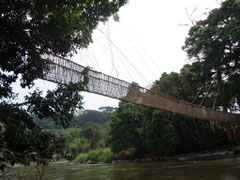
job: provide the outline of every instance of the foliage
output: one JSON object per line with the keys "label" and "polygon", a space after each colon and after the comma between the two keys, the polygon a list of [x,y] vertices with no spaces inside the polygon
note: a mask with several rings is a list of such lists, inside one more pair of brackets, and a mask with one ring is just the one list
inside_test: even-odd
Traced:
{"label": "foliage", "polygon": [[82,98],[79,93],[82,89],[82,84],[80,83],[66,85],[61,83],[55,91],[48,91],[45,97],[42,96],[42,91],[36,90],[25,98],[25,102],[19,104],[14,101],[16,94],[12,92],[11,84],[20,78],[22,88],[26,87],[31,88],[35,79],[43,77],[43,72],[48,70],[49,60],[43,58],[45,54],[50,54],[63,56],[72,55],[77,49],[87,47],[92,40],[91,35],[93,31],[97,26],[99,22],[104,22],[113,14],[116,18],[119,8],[125,4],[127,0],[115,0],[111,1],[107,0],[75,1],[63,0],[59,1],[55,0],[48,1],[27,0],[23,1],[2,1],[0,8],[0,22],[1,26],[0,35],[0,101],[0,169],[16,163],[28,164],[29,161],[40,161],[45,158],[49,159],[57,148],[53,145],[58,145],[60,140],[49,133],[47,133],[36,127],[30,114],[34,114],[41,118],[52,118],[54,122],[64,127],[69,125],[76,108],[81,107],[82,102]]}
{"label": "foliage", "polygon": [[[148,111],[148,116],[146,113],[145,117],[146,119],[144,129],[144,135],[145,133],[144,140],[144,146],[145,144],[147,150],[151,153],[156,152],[163,152],[170,151],[174,152],[178,148],[179,142],[179,136],[177,132],[176,134],[176,130],[171,124],[171,116],[168,112],[161,110],[154,110],[150,108],[149,107],[150,114]],[[170,132],[170,128],[171,126],[171,130]]]}
{"label": "foliage", "polygon": [[11,105],[7,105],[4,103],[0,103],[0,119],[2,124],[0,128],[4,127],[4,131],[2,131],[0,138],[1,139],[0,148],[0,168],[3,170],[6,166],[13,165],[17,163],[20,163],[28,166],[30,162],[35,161],[39,163],[44,163],[44,159],[50,159],[53,153],[58,152],[62,149],[64,144],[64,140],[60,137],[58,138],[49,133],[43,131],[36,126],[33,122],[31,117],[24,109],[20,109]]}
{"label": "foliage", "polygon": [[82,137],[86,138],[88,141],[90,145],[90,149],[94,149],[96,148],[98,143],[102,136],[101,134],[99,125],[95,124],[91,122],[89,122],[85,124],[81,130],[79,135]]}
{"label": "foliage", "polygon": [[73,140],[77,135],[80,131],[80,129],[78,128],[67,128],[65,129],[46,129],[45,131],[52,133],[56,136],[64,136],[66,140],[66,141]]}
{"label": "foliage", "polygon": [[[88,122],[92,122],[97,124],[106,126],[106,124],[105,123],[110,121],[110,118],[112,111],[106,112],[103,110],[104,111],[88,110],[84,110],[83,113],[79,113],[76,115],[74,115],[73,119],[68,126],[70,128],[81,128],[85,125],[84,124]],[[37,126],[43,129],[62,129],[62,126],[55,123],[52,117],[44,118],[40,119],[37,115],[33,114],[33,119]],[[114,107],[110,107],[108,108],[112,108]]]}
{"label": "foliage", "polygon": [[94,161],[98,161],[99,157],[103,154],[103,150],[101,149],[94,149],[96,150],[92,150],[88,152],[88,160]]}
{"label": "foliage", "polygon": [[152,90],[163,93],[167,95],[172,96],[179,99],[182,99],[182,95],[184,94],[184,89],[182,87],[183,84],[182,79],[181,79],[179,74],[174,72],[169,73],[171,74],[163,73],[160,79],[155,81],[155,82],[151,88]]}
{"label": "foliage", "polygon": [[[190,30],[185,42],[185,46],[183,48],[187,53],[190,59],[196,64],[200,64],[202,67],[201,69],[202,75],[206,77],[205,81],[209,86],[207,94],[212,99],[211,108],[215,108],[227,112],[235,112],[239,110],[239,105],[240,101],[239,97],[239,83],[240,77],[239,73],[240,67],[239,65],[240,61],[240,2],[237,0],[227,0],[222,3],[220,8],[211,11],[206,19],[198,22]],[[232,144],[236,144],[238,138],[236,134],[229,123],[225,125],[227,131],[228,137]]]}
{"label": "foliage", "polygon": [[88,154],[86,153],[80,153],[82,154],[78,154],[75,160],[80,163],[86,163],[88,158]]}
{"label": "foliage", "polygon": [[[27,165],[32,161],[42,163],[46,162],[42,159],[50,159],[53,153],[59,152],[64,147],[64,140],[60,137],[56,137],[49,133],[43,131],[39,128],[36,125],[33,121],[32,117],[28,112],[38,114],[39,118],[46,117],[54,118],[55,122],[63,126],[67,126],[71,120],[74,112],[77,107],[81,106],[81,97],[78,91],[82,88],[81,84],[70,84],[68,85],[60,85],[56,90],[47,92],[46,97],[41,96],[41,91],[35,91],[29,96],[25,97],[26,101],[22,104],[9,104],[4,101],[0,103],[0,115],[1,129],[5,128],[1,132],[1,141],[0,145],[1,155],[1,161],[0,168],[3,169],[10,164],[13,165],[17,163],[21,163]],[[23,105],[28,108],[22,108]],[[59,102],[58,104],[53,103],[55,102]],[[61,99],[64,102],[60,102]]]}
{"label": "foliage", "polygon": [[127,159],[125,160],[129,159],[132,159],[136,157],[136,149],[134,148],[130,148],[126,149],[116,154],[116,159],[124,160]]}
{"label": "foliage", "polygon": [[[238,87],[239,77],[240,79],[239,73],[240,41],[240,2],[237,0],[227,0],[222,3],[220,8],[211,11],[206,19],[202,21],[197,22],[195,26],[190,29],[188,37],[186,38],[185,45],[183,48],[187,53],[190,59],[202,66],[201,71],[206,76],[206,81],[211,81],[213,88],[211,89],[215,96],[218,96],[219,101],[217,102],[217,106],[221,106],[224,111],[230,110],[234,110],[239,103],[239,91],[233,87]],[[235,100],[237,100],[237,105]]]}
{"label": "foliage", "polygon": [[110,128],[109,137],[107,141],[107,144],[111,147],[112,151],[116,153],[129,148],[135,148],[140,150],[142,145],[141,134],[141,121],[142,119],[140,111],[136,110],[141,107],[140,106],[129,103],[121,102],[119,104],[119,108],[113,113],[111,117]]}
{"label": "foliage", "polygon": [[74,138],[72,142],[70,143],[70,147],[74,152],[74,154],[77,154],[83,152],[87,152],[90,148],[90,144],[86,138],[82,137],[80,138]]}
{"label": "foliage", "polygon": [[47,117],[49,118],[41,118],[43,119],[38,118],[38,115],[37,117],[34,113],[32,116],[34,122],[39,128],[47,130],[45,129],[61,129],[62,127],[62,126],[55,123],[52,119],[53,118]]}
{"label": "foliage", "polygon": [[85,145],[87,145],[88,141],[86,138],[82,137],[80,138],[74,138],[72,142],[73,146],[78,145],[79,147],[77,148],[82,149],[79,151],[84,151],[82,152],[87,151],[85,149]]}
{"label": "foliage", "polygon": [[[109,135],[107,143],[111,148],[113,152],[121,153],[130,149],[136,149],[132,156],[143,157],[150,154],[172,154],[202,151],[222,147],[228,144],[227,137],[222,127],[219,123],[200,120],[191,118],[161,110],[150,108],[142,107],[138,105],[134,105],[130,103],[120,102],[117,110],[112,114],[111,118]],[[192,83],[188,85],[189,82],[194,82],[197,77],[195,67],[191,67],[191,65],[187,65],[182,68],[181,73],[169,73],[171,74],[164,73],[159,80],[156,80],[151,89],[158,92],[181,99],[190,101],[189,100],[196,96],[198,88],[191,88]],[[195,102],[201,101],[201,95],[198,95]],[[189,86],[184,86],[185,84]]]}
{"label": "foliage", "polygon": [[101,130],[99,125],[91,122],[88,123],[87,122],[83,128],[77,128],[57,129],[52,129],[47,131],[52,133],[58,137],[62,137],[65,139],[64,150],[63,148],[59,155],[55,155],[55,157],[59,156],[61,160],[62,159],[66,159],[71,160],[75,159],[78,154],[81,153],[86,153],[94,149],[99,148],[101,149],[106,147],[105,143],[105,139],[103,138],[102,134],[107,134],[106,129],[104,126],[101,126]]}
{"label": "foliage", "polygon": [[85,163],[89,160],[99,162],[103,162],[108,163],[113,161],[116,157],[117,156],[108,149],[94,149],[96,150],[92,150],[87,153],[83,153],[79,154],[76,158],[76,161],[81,163]]}
{"label": "foliage", "polygon": [[107,117],[104,112],[102,112],[94,110],[86,110],[81,114],[80,114],[74,118],[75,123],[78,128],[80,128],[84,126],[86,122],[92,122],[98,124],[103,124],[108,121],[110,121],[110,119],[109,114]]}
{"label": "foliage", "polygon": [[73,115],[77,108],[82,108],[82,97],[79,92],[83,90],[83,83],[79,82],[79,83],[60,84],[57,89],[52,91],[48,90],[45,98],[44,99],[41,95],[42,91],[35,91],[28,96],[25,97],[26,102],[23,104],[28,105],[28,112],[35,114],[40,118],[47,117],[51,117],[54,121],[56,124],[60,124],[61,126],[66,127],[70,124],[71,120],[73,117]]}
{"label": "foliage", "polygon": [[117,157],[113,152],[109,151],[103,151],[105,152],[101,154],[98,160],[100,162],[110,163],[111,162],[117,158]]}
{"label": "foliage", "polygon": [[[79,48],[85,48],[92,40],[91,34],[98,24],[100,22],[106,21],[108,17],[116,13],[126,2],[126,0],[117,0],[111,1],[107,0],[75,1],[70,1],[66,0],[60,1],[55,0],[51,1],[44,1],[28,0],[26,1],[5,1],[1,3],[1,15],[0,20],[2,27],[0,32],[1,36],[0,57],[2,70],[0,75],[2,84],[1,85],[1,95],[8,96],[8,93],[11,93],[11,89],[10,84],[17,79],[18,74],[22,74],[22,86],[29,86],[33,81],[35,79],[43,76],[43,71],[46,67],[47,61],[41,58],[41,54],[48,53],[64,56],[75,51]],[[13,72],[13,74],[5,73],[7,72]]]}
{"label": "foliage", "polygon": [[107,121],[110,121],[110,117],[112,113],[117,109],[115,108],[110,106],[106,106],[104,107],[99,107],[99,110],[104,113],[105,117],[106,117]]}
{"label": "foliage", "polygon": [[[212,123],[209,121],[205,121],[187,117],[180,115],[163,111],[159,114],[161,118],[157,118],[158,120],[165,121],[165,125],[162,125],[162,144],[165,150],[169,150],[172,152],[183,152],[200,151],[206,149],[216,148],[219,147],[219,137],[222,143],[226,143],[226,136],[221,128],[219,123]],[[168,85],[169,88],[164,91],[159,91],[168,95],[177,97],[184,100],[192,102],[194,97],[195,98],[194,102],[197,103],[203,100],[204,97],[198,93],[199,89],[188,87],[191,85],[190,82],[194,82],[198,76],[195,74],[200,71],[196,71],[195,65],[185,65],[181,70],[178,76],[173,73],[167,74],[154,83],[153,87],[158,86],[160,90],[164,90],[162,86]],[[174,91],[171,89],[178,89],[178,91]],[[172,78],[172,76],[176,77],[178,78]],[[213,146],[209,146],[208,143],[212,145]],[[217,131],[213,131],[214,128]],[[199,82],[203,84],[205,83]],[[162,117],[164,114],[164,118]]]}

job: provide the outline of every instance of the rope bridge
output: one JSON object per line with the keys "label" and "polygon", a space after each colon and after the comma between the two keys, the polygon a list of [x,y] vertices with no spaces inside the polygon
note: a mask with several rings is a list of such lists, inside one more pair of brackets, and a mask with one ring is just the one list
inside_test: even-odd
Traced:
{"label": "rope bridge", "polygon": [[44,75],[44,80],[50,81],[56,83],[67,83],[72,82],[74,83],[85,80],[87,82],[85,90],[88,92],[97,94],[137,104],[160,109],[166,110],[172,112],[177,113],[195,118],[209,120],[222,121],[229,122],[227,121],[235,122],[240,120],[240,115],[236,114],[228,113],[217,111],[200,106],[192,104],[188,102],[171,97],[167,96],[163,94],[140,87],[127,82],[87,68],[80,65],[69,60],[64,58],[51,55],[44,55],[43,58],[51,60],[52,64],[49,65],[49,69]]}

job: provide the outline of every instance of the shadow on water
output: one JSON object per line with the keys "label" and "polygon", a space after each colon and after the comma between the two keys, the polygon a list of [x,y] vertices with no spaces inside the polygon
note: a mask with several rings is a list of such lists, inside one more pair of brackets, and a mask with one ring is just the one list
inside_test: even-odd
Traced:
{"label": "shadow on water", "polygon": [[[214,180],[236,180],[240,179],[240,158],[230,158],[228,159],[215,160],[203,161],[185,161],[181,162],[171,161],[162,162],[140,163],[130,163],[108,164],[81,164],[68,162],[56,163],[50,164],[46,172],[45,179],[52,179],[59,180],[63,179],[76,180],[109,180],[131,180],[135,179],[140,180],[153,180],[157,179],[166,180],[170,179],[179,180],[207,180],[205,179]],[[31,177],[25,176],[21,179],[32,179],[32,174]],[[3,179],[9,179],[11,176],[7,176]]]}

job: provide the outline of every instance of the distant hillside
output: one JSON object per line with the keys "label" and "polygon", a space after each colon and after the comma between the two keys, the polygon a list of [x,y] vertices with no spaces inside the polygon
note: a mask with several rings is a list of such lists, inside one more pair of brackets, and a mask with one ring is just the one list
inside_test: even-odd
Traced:
{"label": "distant hillside", "polygon": [[[83,110],[79,111],[77,115],[73,118],[73,122],[70,126],[70,127],[79,128],[83,127],[85,123],[90,122],[92,122],[98,124],[103,124],[109,121],[110,121],[110,117],[113,112],[114,112],[115,108],[108,106],[106,107],[100,107],[99,110],[101,111],[95,110]],[[38,125],[37,126],[43,129],[61,129],[62,127],[58,125],[56,125],[54,121],[50,118],[39,119],[36,115],[33,115],[34,122]]]}

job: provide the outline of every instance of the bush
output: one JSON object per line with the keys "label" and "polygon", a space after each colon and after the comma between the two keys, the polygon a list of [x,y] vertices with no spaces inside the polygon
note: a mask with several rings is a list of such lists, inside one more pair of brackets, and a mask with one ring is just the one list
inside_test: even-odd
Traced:
{"label": "bush", "polygon": [[104,152],[103,154],[99,156],[99,161],[102,162],[109,163],[113,161],[115,158],[116,160],[116,155],[112,152]]}
{"label": "bush", "polygon": [[136,148],[129,148],[125,150],[118,153],[117,152],[116,158],[119,159],[130,159],[134,157],[135,157],[136,153]]}
{"label": "bush", "polygon": [[99,161],[99,157],[104,153],[102,149],[97,149],[95,150],[91,150],[88,154],[89,161],[90,160],[95,161]]}
{"label": "bush", "polygon": [[70,146],[73,151],[74,152],[76,153],[74,154],[80,153],[84,153],[88,151],[90,146],[90,145],[87,139],[83,137],[79,138],[74,138],[72,142],[71,141]]}
{"label": "bush", "polygon": [[86,153],[82,153],[78,155],[77,154],[76,161],[82,163],[86,163],[88,159],[88,154]]}
{"label": "bush", "polygon": [[116,158],[116,155],[113,153],[108,149],[95,149],[97,150],[92,150],[88,153],[82,153],[77,156],[76,161],[81,163],[85,163],[89,160],[99,162],[103,162],[108,163],[112,161]]}

